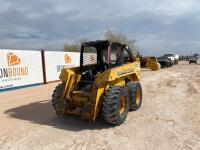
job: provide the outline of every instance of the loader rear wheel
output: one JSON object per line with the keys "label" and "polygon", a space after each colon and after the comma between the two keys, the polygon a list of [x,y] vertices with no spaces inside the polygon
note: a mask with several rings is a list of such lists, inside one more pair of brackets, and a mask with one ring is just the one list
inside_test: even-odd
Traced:
{"label": "loader rear wheel", "polygon": [[102,107],[103,115],[104,119],[109,123],[116,126],[122,124],[125,120],[127,116],[129,109],[129,98],[127,97],[126,88],[125,88],[118,86],[114,86],[112,87],[111,87],[106,91],[104,96],[103,99]]}
{"label": "loader rear wheel", "polygon": [[63,87],[63,84],[59,84],[58,87],[57,85],[53,92],[52,97],[52,104],[55,110],[57,110],[59,107],[59,105],[61,101],[61,96],[63,89],[64,85]]}
{"label": "loader rear wheel", "polygon": [[142,101],[142,88],[140,82],[128,82],[127,85],[128,90],[130,98],[130,103],[129,110],[131,111],[135,111],[141,107]]}

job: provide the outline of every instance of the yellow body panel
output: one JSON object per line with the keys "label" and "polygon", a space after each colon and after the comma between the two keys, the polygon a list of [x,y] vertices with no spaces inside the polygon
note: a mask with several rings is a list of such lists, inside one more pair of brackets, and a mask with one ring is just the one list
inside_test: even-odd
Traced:
{"label": "yellow body panel", "polygon": [[[91,120],[95,121],[95,120],[99,113],[102,103],[102,99],[105,92],[110,86],[118,85],[121,86],[125,86],[126,83],[125,80],[126,79],[134,81],[138,81],[142,78],[141,77],[139,73],[140,69],[140,61],[136,61],[132,63],[125,64],[121,66],[109,69],[101,73],[97,73],[95,77],[95,79],[93,83],[92,90],[90,93],[79,91],[74,91],[74,88],[80,79],[81,77],[79,70],[79,68],[66,69],[62,69],[60,76],[60,80],[61,79],[65,85],[65,86],[62,93],[62,101],[61,105],[63,105],[62,110],[58,109],[63,113],[70,114],[76,114],[81,116],[85,119]],[[74,109],[74,107],[76,107],[79,109]]]}

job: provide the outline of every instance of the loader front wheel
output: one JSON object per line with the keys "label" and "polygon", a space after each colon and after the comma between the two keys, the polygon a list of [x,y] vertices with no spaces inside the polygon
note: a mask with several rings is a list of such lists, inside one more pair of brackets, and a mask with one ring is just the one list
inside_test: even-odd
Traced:
{"label": "loader front wheel", "polygon": [[123,123],[125,120],[127,116],[129,109],[129,98],[127,97],[126,88],[125,88],[118,86],[112,86],[114,87],[110,87],[105,93],[104,98],[103,96],[103,101],[102,106],[103,116],[106,121],[107,122],[113,125],[117,126]]}
{"label": "loader front wheel", "polygon": [[59,107],[61,100],[61,96],[63,89],[64,85],[63,87],[63,84],[59,84],[58,87],[57,85],[53,92],[52,97],[52,104],[55,110],[57,110]]}
{"label": "loader front wheel", "polygon": [[128,90],[130,98],[130,103],[129,110],[131,111],[135,111],[141,107],[142,101],[142,88],[140,82],[128,82],[127,85]]}

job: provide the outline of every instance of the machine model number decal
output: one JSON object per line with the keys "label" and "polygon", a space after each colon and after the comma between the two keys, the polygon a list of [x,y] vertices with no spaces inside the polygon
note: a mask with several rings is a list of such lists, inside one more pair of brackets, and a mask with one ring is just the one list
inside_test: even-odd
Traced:
{"label": "machine model number decal", "polygon": [[125,69],[127,70],[123,70],[121,71],[116,73],[118,77],[119,76],[123,75],[129,73],[130,73],[134,71],[134,69]]}

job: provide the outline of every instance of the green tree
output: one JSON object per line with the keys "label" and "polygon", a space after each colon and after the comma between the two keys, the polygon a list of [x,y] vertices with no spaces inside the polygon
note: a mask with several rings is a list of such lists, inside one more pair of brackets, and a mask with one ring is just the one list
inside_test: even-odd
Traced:
{"label": "green tree", "polygon": [[88,40],[85,38],[82,39],[73,43],[68,43],[64,44],[64,51],[69,52],[80,52],[80,50],[82,42],[86,42]]}
{"label": "green tree", "polygon": [[[135,43],[135,41],[134,40],[130,38],[126,35],[121,32],[112,32],[111,30],[107,30],[109,31],[105,32],[105,36],[104,34],[106,40],[109,40],[115,42],[120,42],[120,43],[128,45],[132,51],[134,55],[136,55],[138,51],[136,48]],[[88,40],[85,38],[82,39],[73,43],[68,43],[64,44],[64,51],[71,52],[80,52],[80,50],[82,42],[86,42]]]}
{"label": "green tree", "polygon": [[125,44],[129,46],[133,53],[134,54],[138,53],[137,52],[135,45],[135,41],[134,40],[130,38],[126,35],[121,32],[113,32],[110,30],[108,30],[105,34],[106,41],[107,40],[111,40],[109,41],[117,42]]}

